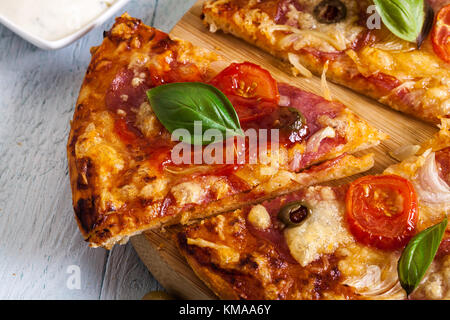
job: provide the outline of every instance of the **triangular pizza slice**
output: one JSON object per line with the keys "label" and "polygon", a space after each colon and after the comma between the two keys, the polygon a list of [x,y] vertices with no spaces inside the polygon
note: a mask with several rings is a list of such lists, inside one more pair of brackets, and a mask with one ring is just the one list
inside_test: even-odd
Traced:
{"label": "triangular pizza slice", "polygon": [[[387,28],[378,12],[380,8],[375,6],[372,0],[272,0],[258,1],[223,0],[207,0],[203,7],[203,18],[210,31],[222,30],[227,33],[231,33],[289,63],[294,73],[309,77],[313,74],[320,75],[325,74],[331,81],[348,87],[362,94],[373,98],[393,108],[430,122],[439,123],[440,118],[450,117],[450,57],[449,42],[450,0],[426,0],[424,8],[418,7],[424,3],[419,1],[409,5],[409,1],[377,1],[386,5],[386,13],[392,21],[390,25],[397,25],[402,31],[410,29],[403,24],[414,25],[405,19],[417,19],[417,24],[424,20],[423,32],[411,42],[400,38]],[[421,21],[421,11],[427,13]],[[416,38],[420,38],[419,47]]]}
{"label": "triangular pizza slice", "polygon": [[[228,64],[213,52],[196,47],[185,41],[175,39],[125,14],[117,19],[111,30],[107,32],[101,45],[92,49],[92,59],[80,91],[72,123],[68,144],[69,167],[74,209],[81,232],[91,245],[110,248],[117,242],[124,243],[131,236],[149,229],[233,210],[245,204],[257,202],[316,183],[344,177],[367,170],[373,166],[372,154],[355,158],[351,153],[376,145],[387,136],[375,129],[337,101],[332,101],[283,83],[277,83],[267,70],[248,62]],[[210,129],[233,134],[216,142],[204,143]],[[177,131],[190,136],[173,136]],[[196,132],[196,124],[200,125],[200,131]]]}

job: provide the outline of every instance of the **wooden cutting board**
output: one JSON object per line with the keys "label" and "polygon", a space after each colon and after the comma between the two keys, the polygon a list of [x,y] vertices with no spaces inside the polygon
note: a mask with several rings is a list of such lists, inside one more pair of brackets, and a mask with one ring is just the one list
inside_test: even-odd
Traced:
{"label": "wooden cutting board", "polygon": [[[204,0],[200,0],[193,6],[172,30],[171,35],[191,42],[195,45],[215,51],[229,61],[251,61],[266,68],[278,81],[285,82],[322,96],[320,79],[316,77],[309,79],[292,77],[289,73],[290,67],[266,53],[232,36],[220,32],[210,33],[200,20],[201,9]],[[411,144],[420,144],[437,132],[437,127],[422,122],[394,111],[372,100],[343,87],[329,83],[330,88],[333,98],[341,101],[351,109],[374,126],[382,130],[389,135],[390,139],[370,151],[375,153],[376,161],[375,167],[366,174],[380,173],[388,166],[396,162],[393,158],[389,156],[389,152],[395,150],[401,146]],[[198,279],[178,252],[172,239],[175,229],[170,228],[164,232],[152,231],[132,238],[131,242],[142,260],[154,276],[166,289],[170,293],[184,299],[214,299],[215,295]],[[352,177],[342,180],[345,182],[356,178]]]}

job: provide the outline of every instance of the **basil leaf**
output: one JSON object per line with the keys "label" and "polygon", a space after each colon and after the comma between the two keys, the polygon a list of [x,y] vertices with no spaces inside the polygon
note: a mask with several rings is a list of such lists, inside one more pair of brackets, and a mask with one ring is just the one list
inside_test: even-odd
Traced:
{"label": "basil leaf", "polygon": [[433,27],[434,23],[434,11],[433,9],[427,1],[425,1],[425,10],[424,8],[425,14],[425,18],[424,22],[423,27],[417,39],[417,46],[419,50],[421,46],[431,31]]}
{"label": "basil leaf", "polygon": [[436,254],[446,229],[448,221],[446,217],[442,222],[423,231],[413,237],[405,248],[398,262],[398,276],[402,287],[404,288],[408,295],[412,293],[420,283]]}
{"label": "basil leaf", "polygon": [[[196,82],[187,82],[183,83],[174,83],[158,86],[147,91],[147,96],[150,104],[155,114],[159,120],[169,132],[173,133],[177,129],[186,129],[190,134],[191,141],[183,141],[196,145],[212,143],[207,141],[203,141],[202,137],[206,130],[211,129],[216,129],[222,134],[222,138],[228,135],[234,136],[243,134],[237,114],[231,103],[225,95],[219,90],[213,86],[204,83]],[[194,121],[201,121],[202,125],[201,136],[194,132]]]}
{"label": "basil leaf", "polygon": [[409,42],[416,42],[422,30],[425,21],[424,0],[373,0],[381,17],[383,22],[390,31],[398,37]]}

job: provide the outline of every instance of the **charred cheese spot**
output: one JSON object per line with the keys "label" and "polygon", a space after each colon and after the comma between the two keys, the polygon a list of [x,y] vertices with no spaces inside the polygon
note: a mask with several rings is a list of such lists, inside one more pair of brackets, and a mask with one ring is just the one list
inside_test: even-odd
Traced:
{"label": "charred cheese spot", "polygon": [[252,256],[258,267],[258,274],[261,281],[264,285],[269,285],[272,281],[272,279],[270,270],[269,266],[269,262],[267,258],[260,254],[254,253]]}
{"label": "charred cheese spot", "polygon": [[268,212],[264,206],[260,205],[255,205],[257,206],[253,206],[249,213],[247,218],[248,220],[255,228],[263,230],[269,228],[271,224],[271,218]]}
{"label": "charred cheese spot", "polygon": [[[75,147],[76,158],[89,158],[104,185],[109,185],[111,177],[119,172],[124,168],[125,164],[124,158],[122,156],[117,150],[122,149],[117,147],[118,140],[110,134],[113,132],[113,120],[107,112],[102,112],[94,116],[94,122],[91,122],[77,140]],[[98,125],[94,124],[98,121]]]}
{"label": "charred cheese spot", "polygon": [[74,207],[74,210],[77,217],[84,230],[89,231],[90,231],[95,222],[95,204],[93,199],[86,199],[80,198],[82,199],[79,199]]}
{"label": "charred cheese spot", "polygon": [[93,167],[92,162],[90,158],[80,158],[82,159],[77,159],[77,167],[79,172],[77,182],[77,184],[80,189],[84,189],[88,187],[89,182],[90,178],[94,176]]}

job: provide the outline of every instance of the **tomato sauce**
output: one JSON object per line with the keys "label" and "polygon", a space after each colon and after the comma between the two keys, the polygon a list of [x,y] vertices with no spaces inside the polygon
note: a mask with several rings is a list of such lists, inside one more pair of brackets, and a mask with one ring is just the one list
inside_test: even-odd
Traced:
{"label": "tomato sauce", "polygon": [[[194,259],[202,268],[206,268],[211,273],[227,282],[232,289],[232,295],[225,298],[236,297],[242,299],[267,299],[269,294],[270,299],[322,299],[326,292],[331,292],[344,298],[351,299],[356,297],[352,289],[340,284],[341,276],[337,266],[339,259],[332,255],[325,255],[303,268],[291,255],[277,217],[279,208],[285,203],[303,198],[303,192],[298,192],[294,194],[263,203],[271,216],[272,226],[267,230],[258,230],[249,223],[246,218],[251,207],[244,208],[241,212],[225,215],[223,239],[219,240],[217,233],[217,218],[207,219],[201,224],[189,226],[177,235],[178,245],[184,253]],[[187,238],[201,239],[230,247],[239,252],[239,262],[227,264],[219,264],[217,260],[217,253],[211,248],[187,244]],[[255,257],[260,257],[264,262],[264,274],[268,273],[269,277],[259,275],[262,271],[260,263]],[[272,292],[276,296],[270,296]]]}
{"label": "tomato sauce", "polygon": [[[261,87],[255,87],[258,95],[263,94],[263,99],[256,97],[239,97],[234,94],[239,87],[232,87],[227,93],[236,109],[244,131],[251,129],[255,130],[258,145],[249,145],[254,142],[247,137],[243,140],[235,140],[233,144],[233,165],[228,166],[224,175],[229,176],[245,163],[249,163],[251,158],[250,152],[254,152],[256,147],[257,154],[262,151],[260,143],[264,143],[264,139],[260,141],[260,129],[267,129],[267,142],[265,147],[269,150],[273,142],[277,142],[283,147],[288,148],[307,139],[322,127],[318,120],[323,115],[334,118],[343,110],[344,106],[337,102],[331,102],[312,94],[282,83],[277,84],[266,70],[250,63],[232,64],[221,73],[221,79],[217,78],[217,83],[223,86],[222,78],[230,80],[232,84],[242,78],[234,78],[233,71],[242,77],[254,70],[256,75],[247,79],[248,85],[261,78],[268,81]],[[158,47],[152,49],[161,56],[171,58],[161,61],[164,71],[157,70],[152,67],[131,69],[124,67],[118,71],[110,86],[105,98],[106,107],[113,112],[115,119],[115,132],[133,153],[150,161],[162,171],[166,166],[185,168],[191,164],[174,164],[171,159],[171,150],[178,143],[170,140],[170,135],[164,127],[161,134],[152,139],[145,138],[136,125],[136,115],[142,103],[147,102],[146,91],[158,85],[180,81],[185,82],[195,81],[204,82],[203,76],[194,64],[182,64],[177,62],[175,54],[170,49],[172,42],[168,37],[158,42]],[[335,146],[346,142],[339,137],[335,139],[325,138],[318,151],[311,154],[306,154],[302,162],[305,167]],[[289,97],[289,106],[279,106],[277,102],[279,94]],[[226,141],[217,143],[222,144],[223,156],[222,163],[230,163],[226,153]],[[188,156],[194,164],[195,152],[193,147]],[[277,141],[270,129],[278,129]],[[243,184],[239,182],[238,190],[244,188]],[[206,146],[201,149],[203,159]]]}

